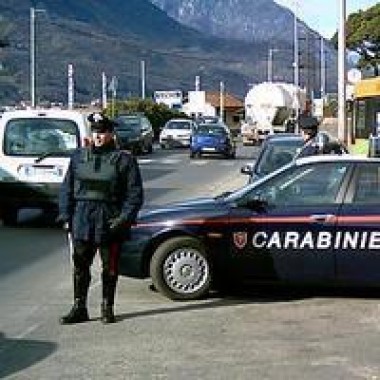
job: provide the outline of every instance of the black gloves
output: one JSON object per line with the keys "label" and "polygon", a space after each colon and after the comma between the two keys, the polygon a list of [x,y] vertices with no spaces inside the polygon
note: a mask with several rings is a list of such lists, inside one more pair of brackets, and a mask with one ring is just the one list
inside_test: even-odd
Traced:
{"label": "black gloves", "polygon": [[126,224],[126,220],[124,217],[120,216],[119,216],[109,220],[109,229],[112,234],[117,234],[121,232],[123,228]]}

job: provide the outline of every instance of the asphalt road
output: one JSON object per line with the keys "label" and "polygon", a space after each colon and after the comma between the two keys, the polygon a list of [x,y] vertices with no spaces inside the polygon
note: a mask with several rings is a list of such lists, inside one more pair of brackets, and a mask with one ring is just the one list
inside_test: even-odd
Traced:
{"label": "asphalt road", "polygon": [[[20,225],[16,228],[0,228],[0,378],[15,379],[130,379],[134,380],[157,379],[261,379],[380,379],[380,308],[376,292],[343,290],[257,288],[241,289],[224,296],[216,294],[203,301],[182,303],[172,302],[149,289],[150,280],[120,279],[116,302],[117,324],[104,326],[99,321],[99,265],[95,264],[89,302],[91,322],[73,326],[59,326],[58,317],[67,311],[71,301],[72,287],[64,234],[39,215],[26,211],[20,215]],[[246,180],[238,172],[238,168],[254,155],[254,148],[246,148],[240,151],[240,158],[231,161],[215,159],[190,161],[185,151],[157,152],[139,159],[146,187],[146,203],[147,207],[186,197],[201,196],[239,186]]]}

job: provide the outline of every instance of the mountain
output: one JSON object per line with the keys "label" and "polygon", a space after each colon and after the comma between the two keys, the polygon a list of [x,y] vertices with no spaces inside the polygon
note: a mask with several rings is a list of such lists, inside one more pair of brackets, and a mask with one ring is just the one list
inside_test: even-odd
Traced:
{"label": "mountain", "polygon": [[[195,76],[200,75],[203,89],[214,90],[219,88],[220,81],[224,82],[227,91],[242,97],[251,84],[265,80],[267,75],[268,47],[282,46],[274,58],[273,69],[278,79],[292,81],[292,43],[283,38],[285,27],[279,24],[277,38],[250,40],[227,34],[209,33],[189,23],[185,25],[179,22],[166,7],[171,4],[175,8],[186,1],[172,0],[153,3],[147,0],[108,0],[104,2],[97,0],[46,0],[37,3],[24,0],[2,0],[0,4],[0,25],[7,24],[9,45],[0,50],[0,105],[29,98],[30,68],[30,10],[32,6],[38,9],[35,19],[36,41],[36,95],[39,100],[60,101],[67,102],[67,64],[74,65],[75,99],[79,102],[88,102],[92,99],[101,97],[101,73],[105,72],[108,78],[118,77],[117,97],[138,96],[140,92],[140,61],[145,60],[147,95],[157,90],[180,89],[186,91],[194,88]],[[220,16],[219,23],[225,22],[229,10],[236,4],[244,3],[247,8],[239,8],[243,15],[253,11],[248,0],[225,0],[226,8],[222,12],[204,16],[204,23],[215,21]],[[204,9],[217,0],[193,0],[187,2]],[[261,14],[263,26],[266,22],[265,12]],[[281,7],[277,7],[279,12],[290,13]],[[270,0],[265,0],[264,3],[276,4]],[[238,14],[233,16],[238,24]]]}
{"label": "mountain", "polygon": [[189,26],[204,33],[231,39],[251,41],[266,41],[273,39],[277,42],[283,41],[291,44],[293,40],[293,14],[287,9],[270,0],[157,0],[151,0],[151,2],[159,7],[176,20],[182,24]]}

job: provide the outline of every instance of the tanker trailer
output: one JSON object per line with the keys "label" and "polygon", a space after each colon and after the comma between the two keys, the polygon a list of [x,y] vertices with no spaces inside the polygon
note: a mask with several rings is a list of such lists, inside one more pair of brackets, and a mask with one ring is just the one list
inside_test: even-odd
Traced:
{"label": "tanker trailer", "polygon": [[281,132],[285,132],[286,126],[286,122],[296,114],[296,110],[303,110],[305,101],[305,91],[301,89],[296,90],[296,87],[292,83],[276,82],[265,82],[253,86],[248,92],[245,98],[245,120],[242,125],[241,132],[244,145],[260,143],[269,134]]}

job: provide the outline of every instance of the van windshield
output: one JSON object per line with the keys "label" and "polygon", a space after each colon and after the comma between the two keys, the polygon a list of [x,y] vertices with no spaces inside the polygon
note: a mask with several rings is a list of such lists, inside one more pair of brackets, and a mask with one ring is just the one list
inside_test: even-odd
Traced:
{"label": "van windshield", "polygon": [[23,118],[19,119],[10,120],[5,127],[4,142],[4,152],[6,155],[19,156],[39,156],[52,152],[58,155],[66,153],[78,147],[79,145],[79,132],[78,127],[74,121],[62,119]]}

